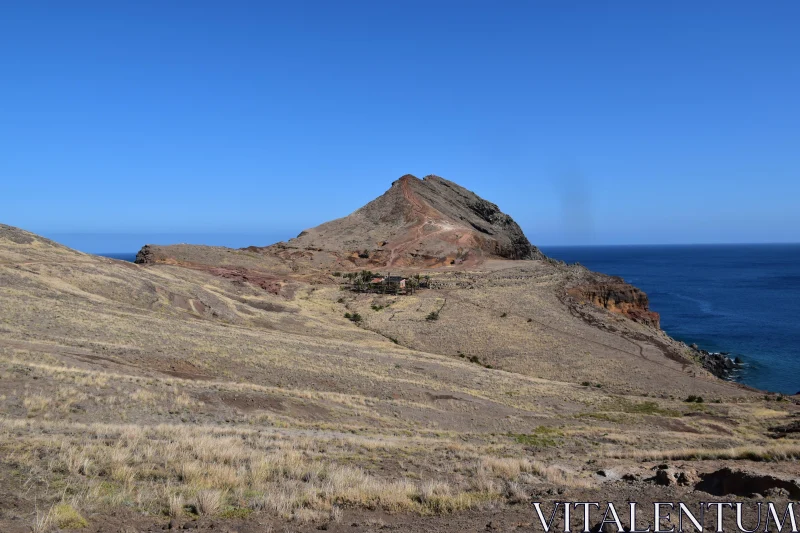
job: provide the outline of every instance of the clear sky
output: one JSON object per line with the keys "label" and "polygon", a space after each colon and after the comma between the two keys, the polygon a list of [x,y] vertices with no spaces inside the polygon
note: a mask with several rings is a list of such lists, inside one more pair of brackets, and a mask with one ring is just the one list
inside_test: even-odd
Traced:
{"label": "clear sky", "polygon": [[93,233],[91,251],[128,251],[119,234],[132,234],[131,240],[208,240],[222,245],[264,244],[350,212],[385,191],[401,174],[437,174],[470,188],[514,217],[535,244],[674,243],[800,241],[800,2],[559,2],[529,1],[211,2],[179,1],[2,2],[0,16],[0,221],[54,237],[72,234],[68,243],[80,247],[76,234]]}

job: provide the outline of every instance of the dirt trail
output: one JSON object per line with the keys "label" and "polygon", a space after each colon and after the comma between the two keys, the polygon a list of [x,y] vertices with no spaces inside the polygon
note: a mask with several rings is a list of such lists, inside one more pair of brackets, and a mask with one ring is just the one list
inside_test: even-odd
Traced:
{"label": "dirt trail", "polygon": [[420,201],[410,189],[407,180],[401,180],[401,190],[404,197],[411,205],[412,211],[418,215],[418,222],[412,225],[413,233],[412,237],[404,240],[393,246],[387,263],[387,267],[393,266],[397,260],[400,252],[406,250],[412,243],[431,238],[436,235],[450,230],[450,228],[442,228],[436,231],[424,235],[424,227],[429,223],[437,225],[439,221],[431,214],[436,211],[429,206]]}

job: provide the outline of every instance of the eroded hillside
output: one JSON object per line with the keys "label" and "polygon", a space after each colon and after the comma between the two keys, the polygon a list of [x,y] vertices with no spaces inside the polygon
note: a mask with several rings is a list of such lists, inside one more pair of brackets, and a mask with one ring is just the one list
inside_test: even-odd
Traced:
{"label": "eroded hillside", "polygon": [[[391,526],[405,531],[482,529],[487,522],[508,530],[534,521],[529,499],[621,499],[634,492],[642,501],[709,498],[694,488],[726,467],[745,470],[762,479],[790,480],[798,475],[797,406],[711,377],[697,366],[677,358],[682,348],[655,328],[585,302],[563,300],[570,284],[586,275],[544,260],[516,262],[490,261],[474,269],[430,272],[433,288],[406,297],[343,292],[337,276],[281,258],[264,260],[261,251],[187,250],[179,257],[141,266],[82,254],[20,230],[0,225],[0,359],[2,531],[27,531],[38,518],[67,529],[85,524],[102,531],[147,531],[169,526],[245,531],[288,530],[373,530]],[[790,497],[783,483],[765,481],[777,501]],[[360,312],[360,326],[343,317],[348,312]],[[266,285],[253,271],[273,276]],[[438,310],[438,320],[426,320],[431,310]],[[704,399],[686,403],[688,394]]]}

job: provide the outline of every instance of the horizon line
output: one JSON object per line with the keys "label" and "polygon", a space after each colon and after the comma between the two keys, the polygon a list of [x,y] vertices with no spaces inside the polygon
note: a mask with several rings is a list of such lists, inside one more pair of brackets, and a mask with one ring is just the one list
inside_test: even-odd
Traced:
{"label": "horizon line", "polygon": [[[598,248],[605,247],[678,247],[711,246],[759,246],[782,245],[800,245],[800,242],[790,241],[780,241],[778,242],[743,242],[701,243],[629,243],[607,244],[559,244],[533,245],[539,248],[589,248],[594,247]],[[133,254],[139,252],[129,250],[125,251],[117,250],[115,251],[91,252],[84,252],[92,255],[113,254]],[[176,243],[156,245],[159,246],[186,245],[197,246],[209,246],[227,248],[226,246],[218,245],[197,244],[182,242],[176,242]],[[285,241],[279,241],[264,246],[270,246]],[[236,247],[229,247],[233,249],[240,249]]]}

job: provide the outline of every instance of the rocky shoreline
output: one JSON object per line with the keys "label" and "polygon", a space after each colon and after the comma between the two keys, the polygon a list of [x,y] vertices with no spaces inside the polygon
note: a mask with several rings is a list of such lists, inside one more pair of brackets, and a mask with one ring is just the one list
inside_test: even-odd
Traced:
{"label": "rocky shoreline", "polygon": [[686,347],[693,352],[696,358],[705,369],[721,379],[732,380],[734,372],[742,368],[742,361],[738,358],[731,358],[728,352],[710,352],[700,348],[694,343]]}

